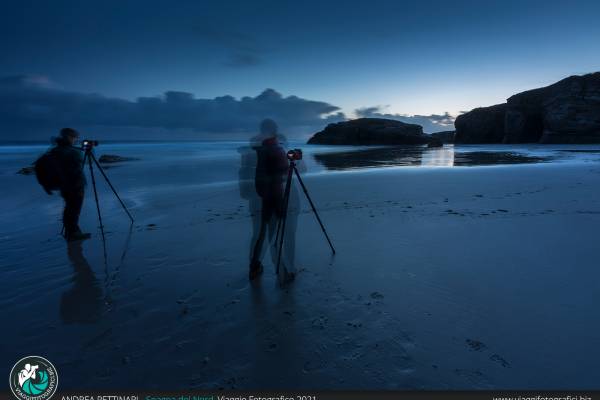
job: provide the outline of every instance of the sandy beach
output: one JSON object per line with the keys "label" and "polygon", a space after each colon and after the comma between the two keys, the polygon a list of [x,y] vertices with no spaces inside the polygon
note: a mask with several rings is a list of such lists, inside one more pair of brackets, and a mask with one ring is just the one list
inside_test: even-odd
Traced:
{"label": "sandy beach", "polygon": [[[251,205],[241,194],[239,155],[232,151],[192,152],[184,145],[168,145],[150,156],[106,169],[135,218],[133,228],[105,185],[99,183],[102,210],[107,232],[106,254],[99,234],[93,199],[89,186],[80,225],[94,234],[92,240],[68,246],[60,235],[61,197],[47,197],[32,177],[15,174],[40,150],[15,147],[4,151],[0,177],[3,189],[0,234],[0,306],[9,328],[2,331],[1,359],[18,360],[24,351],[50,358],[60,371],[62,388],[195,388],[252,389],[256,388],[333,389],[598,389],[600,349],[598,298],[600,291],[597,232],[600,225],[600,150],[596,147],[572,146],[566,161],[484,166],[449,166],[446,153],[421,153],[417,160],[443,160],[431,167],[403,166],[372,168],[333,168],[308,152],[306,183],[338,252],[334,258],[304,198],[296,232],[297,279],[291,286],[280,290],[268,255],[264,275],[258,283],[248,283],[247,273],[252,231]],[[117,154],[148,153],[133,146],[116,148]],[[529,152],[550,152],[542,146]]]}

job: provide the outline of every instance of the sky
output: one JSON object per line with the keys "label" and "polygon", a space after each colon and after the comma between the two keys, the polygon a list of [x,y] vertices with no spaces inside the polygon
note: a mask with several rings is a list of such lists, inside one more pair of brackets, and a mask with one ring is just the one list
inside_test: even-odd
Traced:
{"label": "sky", "polygon": [[600,70],[600,2],[596,1],[367,1],[170,1],[24,1],[3,3],[0,26],[0,137],[40,135],[67,123],[88,126],[122,126],[134,135],[150,132],[160,135],[175,131],[221,133],[252,130],[261,117],[277,117],[288,130],[309,131],[321,130],[326,123],[362,116],[384,116],[422,124],[425,131],[452,129],[452,117],[476,107],[500,103],[517,92],[550,84],[568,76]]}

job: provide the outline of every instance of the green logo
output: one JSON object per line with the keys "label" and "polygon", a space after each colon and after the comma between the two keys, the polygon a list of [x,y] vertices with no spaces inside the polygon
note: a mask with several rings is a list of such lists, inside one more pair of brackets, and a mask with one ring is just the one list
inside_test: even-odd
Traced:
{"label": "green logo", "polygon": [[13,367],[10,374],[10,380],[9,382],[11,390],[16,397],[21,400],[48,400],[56,392],[58,380],[58,376],[55,368],[47,359],[37,356],[28,356],[18,361]]}
{"label": "green logo", "polygon": [[[48,375],[46,371],[39,371],[37,373],[39,380],[37,382],[35,378],[28,378],[24,381],[24,383],[22,387],[24,392],[30,395],[38,395],[44,392],[49,386],[48,381]],[[33,376],[35,377],[35,372]]]}

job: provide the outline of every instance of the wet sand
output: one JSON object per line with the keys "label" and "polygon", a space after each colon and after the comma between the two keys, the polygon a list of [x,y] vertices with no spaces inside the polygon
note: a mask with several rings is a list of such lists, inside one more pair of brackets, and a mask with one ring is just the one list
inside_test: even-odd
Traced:
{"label": "wet sand", "polygon": [[249,203],[240,196],[238,182],[204,185],[162,182],[149,190],[137,189],[124,164],[109,170],[136,219],[131,232],[124,213],[105,187],[100,188],[107,235],[106,260],[89,191],[81,223],[95,234],[92,240],[68,247],[59,235],[60,198],[49,198],[34,186],[17,196],[14,210],[5,212],[1,235],[2,260],[0,306],[11,329],[4,329],[0,358],[14,361],[27,354],[40,354],[56,364],[63,388],[239,388],[370,389],[598,388],[600,344],[596,295],[600,290],[596,238],[600,223],[599,163],[564,165],[551,163],[469,168],[384,168],[307,176],[306,182],[338,253],[332,258],[326,242],[305,201],[297,223],[297,282],[283,291],[278,287],[270,260],[259,283],[251,284],[246,280],[253,220]]}

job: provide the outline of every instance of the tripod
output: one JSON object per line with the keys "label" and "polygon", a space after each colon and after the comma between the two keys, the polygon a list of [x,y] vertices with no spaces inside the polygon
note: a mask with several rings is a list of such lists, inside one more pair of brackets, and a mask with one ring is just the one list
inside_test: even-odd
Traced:
{"label": "tripod", "polygon": [[294,153],[291,150],[288,154],[289,166],[286,184],[283,201],[283,216],[278,223],[275,243],[278,244],[278,254],[276,271],[278,275],[280,265],[284,239],[288,207],[293,174],[295,174],[298,180],[317,220],[334,255],[336,253],[333,245],[319,216],[315,206],[301,177],[296,167],[296,162],[294,157]]}
{"label": "tripod", "polygon": [[93,166],[93,162],[95,164],[108,184],[114,194],[127,214],[133,225],[134,220],[132,216],[115,189],[99,163],[96,158],[93,152],[92,153],[93,146],[86,146],[82,148],[85,153],[83,160],[83,167],[84,169],[87,161],[89,168],[95,199],[99,222],[103,238],[104,236],[104,231],[101,213],[100,210],[95,178]]}

